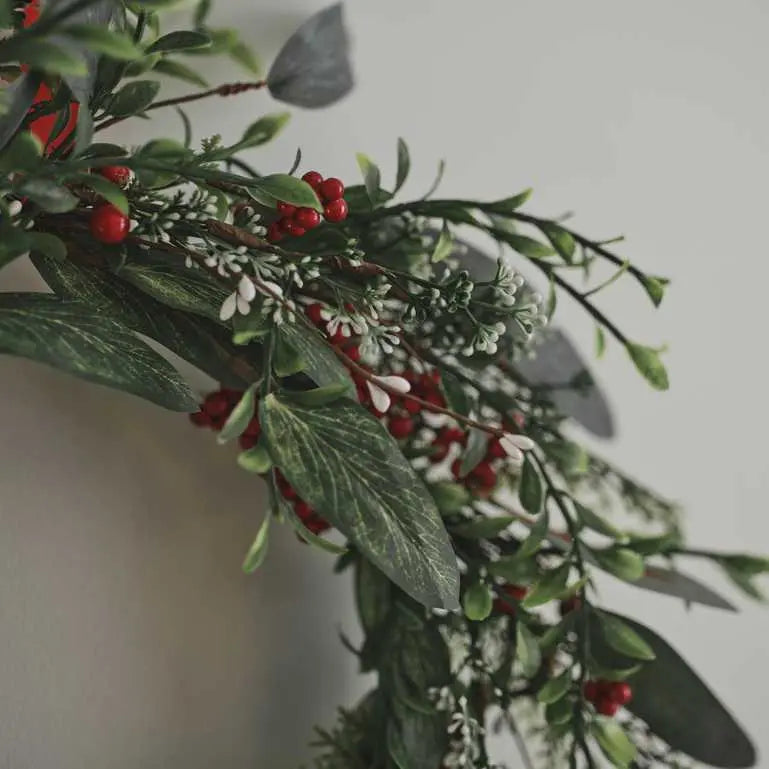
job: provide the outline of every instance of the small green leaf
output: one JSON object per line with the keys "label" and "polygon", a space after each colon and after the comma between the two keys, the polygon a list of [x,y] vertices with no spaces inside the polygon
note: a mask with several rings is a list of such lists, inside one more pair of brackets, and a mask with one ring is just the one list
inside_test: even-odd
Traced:
{"label": "small green leaf", "polygon": [[247,128],[237,145],[238,149],[243,149],[258,146],[268,142],[276,136],[283,128],[290,119],[290,113],[283,112],[264,116]]}
{"label": "small green leaf", "polygon": [[18,61],[33,70],[39,70],[63,76],[82,76],[87,74],[87,69],[85,61],[82,57],[69,52],[45,39],[26,39],[22,42],[18,41],[4,45],[0,50],[0,61]]}
{"label": "small green leaf", "polygon": [[32,231],[26,233],[29,243],[29,250],[34,253],[35,252],[41,253],[53,259],[61,261],[67,258],[67,247],[61,239],[48,233]]}
{"label": "small green leaf", "polygon": [[361,558],[356,560],[355,579],[355,591],[356,603],[361,624],[367,635],[380,628],[390,615],[393,595],[393,586],[389,579],[367,559]]}
{"label": "small green leaf", "polygon": [[372,207],[375,207],[378,201],[379,191],[381,187],[381,172],[377,165],[366,155],[362,153],[356,153],[357,162],[362,174],[367,194]]}
{"label": "small green leaf", "polygon": [[489,440],[489,434],[476,428],[471,428],[468,436],[467,445],[463,453],[461,460],[459,475],[462,478],[466,477],[485,457]]}
{"label": "small green leaf", "polygon": [[265,447],[260,443],[252,448],[243,452],[238,455],[237,462],[241,468],[249,472],[261,475],[269,471],[272,466],[272,461]]}
{"label": "small green leaf", "polygon": [[598,716],[592,722],[590,726],[592,734],[606,756],[613,765],[622,769],[631,766],[636,756],[636,747],[627,736],[623,728],[614,719]]}
{"label": "small green leaf", "polygon": [[436,263],[442,261],[452,253],[454,243],[453,237],[446,221],[444,221],[440,234],[436,241],[431,257],[431,262]]}
{"label": "small green leaf", "polygon": [[660,305],[663,299],[666,287],[670,283],[669,279],[659,276],[653,276],[643,275],[640,280],[656,308]]}
{"label": "small green leaf", "polygon": [[468,417],[473,406],[470,398],[465,390],[461,381],[449,371],[441,370],[441,377],[440,386],[448,406],[454,411]]}
{"label": "small green leaf", "polygon": [[644,573],[644,562],[642,556],[627,548],[613,547],[606,549],[590,549],[590,552],[599,566],[603,569],[623,580],[632,581],[640,579]]}
{"label": "small green leaf", "polygon": [[45,211],[49,213],[64,213],[72,210],[78,205],[78,199],[64,186],[52,180],[41,178],[26,178],[15,188],[19,194],[27,197]]}
{"label": "small green leaf", "polygon": [[138,77],[153,69],[162,59],[161,54],[151,54],[132,61],[125,66],[123,77]]}
{"label": "small green leaf", "polygon": [[554,599],[559,598],[568,590],[567,584],[571,570],[571,562],[565,561],[562,565],[545,573],[541,580],[537,582],[522,602],[522,606],[527,609],[533,608],[544,604]]}
{"label": "small green leaf", "polygon": [[465,615],[470,621],[484,621],[491,613],[493,602],[493,597],[489,586],[482,582],[476,582],[469,587],[465,592],[463,598],[463,607]]}
{"label": "small green leaf", "polygon": [[574,702],[569,698],[564,697],[548,705],[545,710],[545,717],[548,724],[553,725],[565,725],[570,724],[574,714]]}
{"label": "small green leaf", "polygon": [[575,624],[575,616],[578,612],[576,609],[568,613],[559,623],[549,628],[539,640],[541,651],[546,652],[555,648],[560,641],[570,632]]}
{"label": "small green leaf", "polygon": [[0,153],[0,176],[13,171],[29,171],[40,165],[43,149],[43,145],[40,140],[29,131],[20,131],[13,139]]}
{"label": "small green leaf", "polygon": [[90,189],[95,192],[115,207],[125,215],[129,215],[129,207],[127,198],[120,188],[103,177],[96,174],[76,174],[68,177],[68,182],[75,184],[79,184]]}
{"label": "small green leaf", "polygon": [[528,678],[533,677],[539,669],[541,664],[541,654],[539,644],[537,639],[523,622],[518,622],[516,628],[516,658],[520,661],[523,671],[524,676]]}
{"label": "small green leaf", "polygon": [[286,174],[274,174],[253,180],[250,184],[251,191],[257,196],[262,195],[273,202],[282,201],[300,207],[309,207],[319,211],[324,210],[313,188],[308,184],[300,179]]}
{"label": "small green leaf", "polygon": [[538,514],[542,507],[544,492],[542,481],[536,468],[528,456],[526,456],[524,462],[521,474],[518,491],[520,501],[524,509],[534,514]]}
{"label": "small green leaf", "polygon": [[250,574],[257,570],[261,566],[265,559],[267,554],[269,538],[269,531],[271,516],[268,515],[262,523],[254,541],[245,558],[242,568],[245,573]]}
{"label": "small green leaf", "polygon": [[572,679],[571,670],[567,670],[558,677],[549,679],[539,691],[537,697],[539,702],[545,704],[552,704],[563,698],[568,692],[572,684]]}
{"label": "small green leaf", "polygon": [[397,193],[402,187],[409,175],[411,163],[410,158],[410,154],[406,142],[400,137],[397,144],[397,161],[396,184],[393,194]]}
{"label": "small green leaf", "polygon": [[160,58],[154,65],[152,69],[155,72],[184,81],[203,88],[209,87],[208,81],[202,77],[198,71],[178,61],[165,58]]}
{"label": "small green leaf", "polygon": [[496,561],[490,562],[487,566],[488,572],[493,576],[504,580],[510,584],[524,585],[533,583],[539,576],[539,570],[536,562],[532,559],[524,559],[514,556],[504,556]]}
{"label": "small green leaf", "polygon": [[669,381],[667,372],[664,365],[661,361],[658,352],[652,348],[631,342],[626,342],[626,349],[637,369],[654,388],[660,390],[667,390],[669,387]]}
{"label": "small green leaf", "polygon": [[472,520],[451,527],[452,533],[463,538],[470,539],[489,539],[494,537],[509,527],[509,526],[518,519],[510,515],[492,517],[481,515]]}
{"label": "small green leaf", "polygon": [[154,100],[160,88],[160,82],[148,80],[137,80],[126,84],[113,96],[108,105],[108,112],[115,117],[128,117],[143,112]]}
{"label": "small green leaf", "polygon": [[191,151],[182,143],[174,139],[164,138],[147,141],[136,153],[135,156],[144,160],[148,159],[168,161],[180,161],[192,155]]}
{"label": "small green leaf", "polygon": [[438,508],[442,515],[449,515],[458,512],[466,505],[470,503],[471,499],[470,493],[464,485],[450,482],[440,482],[438,483],[430,484],[428,488]]}
{"label": "small green leaf", "polygon": [[530,531],[529,535],[522,543],[514,557],[521,558],[526,558],[533,554],[538,550],[541,543],[548,535],[549,519],[549,514],[546,507],[539,516]]}
{"label": "small green leaf", "polygon": [[615,527],[592,511],[575,500],[572,500],[574,508],[578,518],[583,525],[599,533],[612,538],[622,540],[626,539],[625,535]]}
{"label": "small green leaf", "polygon": [[496,214],[503,215],[513,212],[528,201],[533,191],[530,187],[511,197],[494,202],[485,206],[484,209]]}
{"label": "small green leaf", "polygon": [[598,618],[605,640],[612,648],[630,658],[650,661],[655,659],[655,654],[649,645],[631,628],[618,617],[595,610],[592,615]]}
{"label": "small green leaf", "polygon": [[173,31],[161,37],[148,47],[147,53],[164,53],[178,51],[186,51],[210,47],[212,42],[211,37],[204,33],[197,31]]}
{"label": "small green leaf", "polygon": [[350,386],[351,393],[355,392],[349,372],[332,350],[328,346],[323,337],[318,333],[298,324],[292,324],[284,323],[278,327],[278,332],[301,356],[305,364],[304,371],[318,386],[323,386],[342,382]]}
{"label": "small green leaf", "polygon": [[245,316],[238,314],[232,318],[233,330],[233,343],[240,346],[244,346],[255,340],[261,340],[269,333],[272,327],[270,319],[259,312],[252,312]]}
{"label": "small green leaf", "polygon": [[229,50],[228,53],[231,58],[249,72],[257,76],[261,75],[264,68],[260,59],[250,46],[238,40]]}
{"label": "small green leaf", "polygon": [[205,23],[210,13],[212,5],[212,0],[198,0],[194,14],[194,22],[196,27],[202,27]]}
{"label": "small green leaf", "polygon": [[595,350],[596,358],[601,359],[605,353],[606,345],[605,333],[600,325],[596,325],[595,330]]}
{"label": "small green leaf", "polygon": [[64,34],[84,44],[86,48],[92,51],[106,55],[113,59],[130,61],[141,57],[142,53],[128,36],[111,30],[103,26],[87,24],[76,24],[67,26],[62,30]]}
{"label": "small green leaf", "polygon": [[223,444],[238,437],[244,433],[254,416],[256,407],[256,398],[255,394],[257,383],[254,383],[244,392],[240,400],[231,413],[219,434],[217,440],[218,443]]}
{"label": "small green leaf", "polygon": [[556,223],[551,221],[539,224],[539,228],[548,239],[561,257],[568,263],[572,264],[576,246],[573,236],[566,230]]}
{"label": "small green leaf", "polygon": [[541,259],[551,256],[555,253],[552,248],[541,242],[527,236],[501,231],[494,232],[515,251],[527,257],[534,259]]}
{"label": "small green leaf", "polygon": [[300,372],[305,369],[305,363],[302,357],[299,353],[287,340],[285,336],[281,335],[277,335],[275,347],[275,351],[273,363],[273,370],[278,377],[287,377]]}
{"label": "small green leaf", "polygon": [[317,388],[303,391],[282,391],[281,397],[299,405],[310,407],[323,406],[331,403],[350,393],[350,386],[344,382],[339,382]]}

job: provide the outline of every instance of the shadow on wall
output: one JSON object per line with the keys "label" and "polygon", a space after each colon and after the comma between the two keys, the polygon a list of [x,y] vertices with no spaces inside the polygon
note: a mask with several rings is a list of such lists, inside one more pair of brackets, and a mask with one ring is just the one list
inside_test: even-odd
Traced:
{"label": "shadow on wall", "polygon": [[[261,520],[265,504],[263,484],[235,467],[233,447],[217,447],[213,435],[190,427],[185,416],[164,412],[131,397],[89,385],[30,362],[0,357],[5,413],[0,458],[0,560],[3,621],[0,633],[0,768],[97,766],[126,769],[144,765],[200,767],[293,766],[304,756],[314,722],[330,723],[336,705],[350,700],[355,660],[341,648],[336,631],[340,623],[354,632],[349,582],[331,578],[332,559],[299,543],[289,531],[276,529],[267,565],[255,576],[245,577],[239,566]],[[26,263],[3,271],[2,290],[37,288]]]}

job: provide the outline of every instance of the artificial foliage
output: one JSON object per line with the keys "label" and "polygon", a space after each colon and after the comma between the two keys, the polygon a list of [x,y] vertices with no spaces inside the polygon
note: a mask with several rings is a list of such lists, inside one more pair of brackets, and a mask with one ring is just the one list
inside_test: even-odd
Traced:
{"label": "artificial foliage", "polygon": [[[270,531],[278,524],[292,526],[301,541],[328,552],[342,578],[354,580],[363,641],[349,647],[377,683],[361,702],[344,704],[334,725],[318,729],[316,769],[483,769],[505,765],[670,767],[699,762],[721,767],[748,767],[756,761],[751,741],[704,682],[657,632],[600,604],[593,579],[601,571],[635,586],[730,611],[732,604],[684,572],[688,558],[711,559],[745,594],[760,598],[756,578],[769,567],[765,557],[688,550],[675,506],[572,438],[574,420],[602,435],[612,433],[606,400],[557,322],[556,303],[576,301],[596,322],[596,355],[615,343],[654,389],[669,387],[659,349],[631,338],[601,310],[595,295],[619,280],[635,281],[654,307],[662,303],[668,282],[618,256],[618,243],[585,238],[562,220],[528,213],[528,189],[497,201],[440,198],[440,178],[415,201],[400,194],[412,163],[405,140],[381,166],[360,153],[361,181],[342,180],[299,152],[292,168],[263,173],[255,149],[277,135],[290,114],[267,111],[228,146],[216,135],[196,144],[183,104],[262,90],[266,99],[314,109],[332,104],[354,87],[341,6],[333,6],[310,19],[289,39],[264,78],[257,58],[233,31],[208,25],[209,0],[167,17],[174,0],[49,0],[43,3],[0,0],[0,75],[0,268],[27,255],[52,292],[0,294],[0,352],[32,359],[189,415],[193,424],[239,446],[236,462],[267,487],[269,502],[251,545],[244,543],[244,571],[255,572],[269,554]],[[111,125],[176,108],[181,132],[131,147],[109,142]],[[228,56],[255,79],[212,87],[201,78],[199,56]],[[201,397],[163,355],[166,349],[206,373],[218,384]],[[495,729],[512,731],[521,753],[514,761],[490,760],[486,737]],[[183,97],[161,98],[161,80],[171,77],[195,89]]]}

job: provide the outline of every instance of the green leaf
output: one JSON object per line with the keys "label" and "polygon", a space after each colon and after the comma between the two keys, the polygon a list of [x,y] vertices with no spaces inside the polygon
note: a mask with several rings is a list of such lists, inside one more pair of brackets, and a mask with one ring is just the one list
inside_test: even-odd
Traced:
{"label": "green leaf", "polygon": [[656,307],[660,306],[663,299],[665,290],[670,281],[666,278],[659,276],[652,276],[644,275],[639,278],[647,293]]}
{"label": "green leaf", "polygon": [[651,629],[631,619],[614,614],[635,631],[651,648],[657,659],[643,666],[629,679],[633,690],[633,699],[627,708],[648,724],[652,732],[666,742],[674,749],[689,755],[696,761],[714,766],[737,769],[754,766],[756,759],[755,750],[748,737],[734,719],[697,675],[669,644]]}
{"label": "green leaf", "polygon": [[568,589],[567,585],[571,569],[571,563],[567,561],[560,566],[545,573],[543,577],[538,581],[527,595],[522,602],[522,606],[527,609],[533,608],[544,604],[554,599],[561,597]]}
{"label": "green leaf", "polygon": [[459,474],[461,478],[465,477],[482,461],[486,454],[489,440],[489,434],[476,428],[471,428],[468,435],[467,445],[462,455]]}
{"label": "green leaf", "polygon": [[102,197],[125,215],[129,215],[129,207],[127,198],[120,188],[103,177],[96,174],[75,174],[66,179],[69,183],[81,185],[90,189]]}
{"label": "green leaf", "polygon": [[572,264],[576,246],[573,236],[566,230],[556,223],[552,222],[543,222],[538,225],[540,230],[543,232],[560,256],[568,263]]}
{"label": "green leaf", "polygon": [[356,563],[355,580],[355,590],[357,607],[362,627],[367,635],[380,628],[390,615],[392,596],[392,584],[383,573],[367,560],[359,558]]}
{"label": "green leaf", "polygon": [[400,707],[387,723],[387,748],[394,767],[398,769],[420,769],[424,767],[438,767],[446,752],[448,740],[445,714],[439,712],[427,713]]}
{"label": "green leaf", "polygon": [[263,339],[267,335],[273,327],[271,320],[252,308],[252,311],[247,315],[236,314],[232,319],[233,333],[233,344],[241,346],[248,345],[251,341]]}
{"label": "green leaf", "polygon": [[4,267],[18,257],[28,252],[30,248],[30,239],[28,233],[16,227],[10,226],[0,228],[0,268]]}
{"label": "green leaf", "polygon": [[627,736],[622,726],[613,719],[601,716],[597,716],[590,724],[591,732],[603,752],[613,765],[624,769],[632,764],[636,755],[636,747]]}
{"label": "green leaf", "polygon": [[141,57],[142,53],[128,36],[111,30],[106,27],[89,24],[75,24],[67,26],[62,30],[65,35],[83,43],[86,48],[92,51],[106,55],[113,59],[129,61]]}
{"label": "green leaf", "polygon": [[429,607],[458,608],[459,577],[454,553],[432,497],[379,421],[357,404],[346,400],[311,409],[287,403],[272,394],[261,402],[260,421],[273,460],[301,496],[344,534],[393,581],[414,598]]}
{"label": "green leaf", "polygon": [[546,507],[539,516],[530,531],[529,535],[522,543],[514,557],[521,558],[527,558],[535,553],[548,534],[549,520],[549,514]]}
{"label": "green leaf", "polygon": [[211,37],[203,32],[197,31],[175,31],[164,35],[147,48],[147,53],[165,53],[179,51],[185,51],[210,47],[212,42]]}
{"label": "green leaf", "polygon": [[43,145],[38,138],[28,131],[20,131],[13,139],[0,153],[0,175],[15,171],[28,171],[34,169],[40,165],[43,149]]}
{"label": "green leaf", "polygon": [[480,515],[469,522],[462,523],[451,527],[452,533],[463,538],[470,539],[487,539],[495,537],[507,528],[518,519],[513,516],[490,516]]}
{"label": "green leaf", "polygon": [[460,484],[449,482],[439,482],[428,485],[428,488],[441,514],[448,515],[459,512],[463,507],[471,502],[471,497],[469,492],[465,486]]}
{"label": "green leaf", "polygon": [[553,255],[554,251],[547,245],[539,241],[523,235],[495,230],[495,234],[515,251],[527,257],[534,259],[539,259],[548,257]]}
{"label": "green leaf", "polygon": [[356,153],[357,162],[362,174],[368,198],[372,208],[376,206],[379,199],[379,191],[381,187],[381,173],[379,167],[366,155],[362,153]]}
{"label": "green leaf", "polygon": [[537,699],[540,703],[547,704],[552,704],[563,698],[571,688],[572,682],[571,670],[569,669],[556,678],[549,679],[537,694]]}
{"label": "green leaf", "polygon": [[601,359],[605,353],[606,345],[605,333],[600,325],[596,325],[595,330],[595,350],[596,358]]}
{"label": "green leaf", "polygon": [[338,545],[326,539],[311,532],[298,517],[291,506],[287,504],[281,504],[281,509],[284,515],[292,526],[299,537],[307,544],[334,555],[344,555],[349,553],[348,547],[342,545]]}
{"label": "green leaf", "polygon": [[349,394],[349,386],[343,382],[336,383],[313,389],[301,391],[293,391],[285,390],[281,392],[281,397],[285,400],[302,406],[311,407],[327,405],[334,402],[345,395]]}
{"label": "green leaf", "polygon": [[446,399],[447,404],[452,410],[465,416],[469,416],[473,406],[472,402],[460,380],[450,372],[442,368],[440,385],[442,392]]}
{"label": "green leaf", "polygon": [[160,88],[160,82],[148,80],[138,80],[127,83],[112,97],[108,104],[108,112],[115,117],[128,117],[143,112],[154,100]]}
{"label": "green leaf", "polygon": [[282,201],[300,207],[308,207],[318,211],[323,211],[322,206],[313,188],[308,184],[300,179],[286,174],[274,174],[269,176],[262,177],[251,181],[250,188],[254,194],[263,196],[272,201]]}
{"label": "green leaf", "polygon": [[263,66],[260,59],[250,46],[238,40],[228,51],[229,56],[236,62],[253,75],[260,76],[263,70]]}
{"label": "green leaf", "polygon": [[446,221],[444,221],[440,234],[436,241],[431,257],[431,262],[436,263],[442,261],[450,255],[453,249],[454,242],[453,237]]}
{"label": "green leaf", "polygon": [[305,366],[304,360],[297,350],[287,341],[285,335],[277,335],[273,363],[273,370],[278,377],[287,377],[301,372]]}
{"label": "green leaf", "polygon": [[212,280],[203,272],[145,256],[142,262],[132,261],[126,264],[120,272],[120,277],[155,299],[169,307],[203,316],[218,322],[221,305],[227,295],[227,291]]}
{"label": "green leaf", "polygon": [[632,628],[617,617],[600,611],[593,611],[592,616],[597,617],[606,642],[615,650],[630,658],[648,661],[653,660],[655,656],[651,648]]}
{"label": "green leaf", "polygon": [[626,536],[609,522],[575,500],[572,500],[575,511],[581,524],[603,535],[616,539],[625,540]]}
{"label": "green leaf", "polygon": [[535,675],[539,669],[541,664],[541,654],[539,644],[536,637],[532,633],[522,622],[518,622],[516,628],[516,658],[520,661],[523,671],[524,676],[529,678]]}
{"label": "green leaf", "polygon": [[0,62],[7,61],[17,61],[30,67],[31,70],[39,70],[58,75],[67,76],[82,76],[87,74],[87,69],[85,61],[82,57],[69,52],[45,39],[30,39],[26,38],[0,47]]}
{"label": "green leaf", "polygon": [[56,236],[47,233],[31,231],[26,234],[30,251],[43,254],[55,260],[64,260],[67,256],[67,248],[63,241]]}
{"label": "green leaf", "polygon": [[237,462],[240,467],[245,470],[252,473],[261,475],[269,471],[272,466],[272,461],[265,447],[261,443],[248,450],[242,452],[238,455]]}
{"label": "green leaf", "polygon": [[82,303],[62,300],[49,294],[8,293],[0,295],[0,352],[28,358],[47,364],[87,380],[131,393],[174,411],[192,411],[197,409],[197,399],[170,364],[133,335],[128,328]]}
{"label": "green leaf", "polygon": [[153,66],[154,72],[178,79],[198,86],[202,88],[207,88],[209,84],[207,80],[202,77],[198,71],[178,61],[165,58],[160,58]]}
{"label": "green leaf", "polygon": [[283,323],[278,328],[279,336],[284,338],[298,353],[304,362],[304,371],[317,385],[321,387],[342,382],[350,386],[351,397],[355,390],[348,370],[325,342],[319,333],[302,325],[296,324]]}
{"label": "green leaf", "polygon": [[170,161],[180,161],[191,156],[191,151],[182,143],[176,140],[164,138],[152,140],[143,145],[135,154],[135,158]]}
{"label": "green leaf", "polygon": [[641,578],[644,573],[644,562],[642,556],[627,548],[613,547],[606,549],[589,549],[597,564],[603,569],[623,580],[634,581]]}
{"label": "green leaf", "polygon": [[545,711],[545,717],[548,724],[553,725],[563,725],[570,724],[574,714],[574,703],[571,698],[564,697],[546,706]]}
{"label": "green leaf", "polygon": [[232,440],[238,437],[244,433],[255,414],[256,408],[256,393],[257,383],[254,383],[245,390],[240,400],[231,413],[221,430],[217,438],[218,443],[223,444]]}
{"label": "green leaf", "polygon": [[534,514],[538,514],[542,507],[544,496],[544,490],[542,481],[536,468],[528,456],[525,457],[520,479],[518,491],[520,501],[524,509]]}
{"label": "green leaf", "polygon": [[205,23],[210,13],[212,5],[212,0],[199,0],[196,6],[194,17],[194,22],[196,27],[202,27]]}
{"label": "green leaf", "polygon": [[539,576],[539,570],[535,561],[531,559],[521,558],[514,556],[504,556],[494,562],[490,562],[487,566],[489,572],[492,576],[500,578],[511,584],[530,584],[536,580]]}
{"label": "green leaf", "polygon": [[533,191],[530,187],[511,197],[494,202],[485,206],[484,209],[496,214],[503,215],[510,213],[518,209],[528,201]]}
{"label": "green leaf", "polygon": [[254,541],[249,550],[244,560],[242,568],[245,573],[250,574],[257,570],[263,563],[267,554],[269,539],[269,531],[271,516],[267,515],[262,523]]}
{"label": "green leaf", "polygon": [[240,149],[258,146],[270,141],[280,132],[290,119],[290,113],[285,112],[268,115],[261,118],[247,128],[237,146]]}
{"label": "green leaf", "polygon": [[463,598],[463,607],[465,616],[472,621],[483,621],[491,614],[493,602],[493,596],[489,586],[482,582],[476,582],[465,590]]}
{"label": "green leaf", "polygon": [[626,348],[628,353],[639,372],[655,389],[662,390],[667,390],[669,387],[669,381],[667,372],[664,365],[661,361],[658,352],[652,348],[630,342],[626,342]]}
{"label": "green leaf", "polygon": [[78,205],[78,199],[64,186],[52,180],[41,178],[25,178],[15,187],[18,194],[27,197],[45,211],[49,213],[64,213],[72,210]]}
{"label": "green leaf", "polygon": [[400,190],[407,179],[410,171],[411,164],[409,151],[406,142],[400,137],[397,143],[397,167],[395,188],[392,194],[396,194]]}
{"label": "green leaf", "polygon": [[123,77],[138,77],[153,69],[162,59],[161,54],[150,54],[142,57],[133,61],[126,65],[123,73]]}

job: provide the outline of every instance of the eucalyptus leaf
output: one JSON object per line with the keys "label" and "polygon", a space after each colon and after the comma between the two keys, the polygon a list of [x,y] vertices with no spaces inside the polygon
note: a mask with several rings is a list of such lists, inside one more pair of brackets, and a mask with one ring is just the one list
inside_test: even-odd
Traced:
{"label": "eucalyptus leaf", "polygon": [[154,100],[160,88],[160,82],[149,80],[138,80],[127,83],[110,100],[108,106],[109,113],[114,116],[124,118],[143,112]]}
{"label": "eucalyptus leaf", "polygon": [[459,579],[455,557],[434,501],[382,425],[359,405],[346,400],[311,409],[282,401],[273,394],[261,401],[260,422],[273,460],[300,495],[343,533],[393,581],[414,598],[429,607],[458,608]]}

